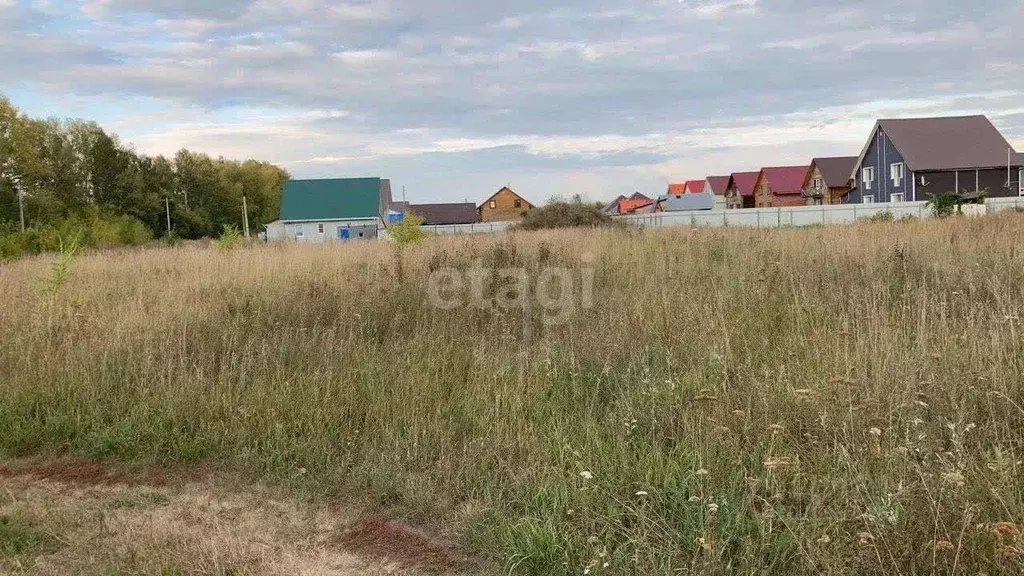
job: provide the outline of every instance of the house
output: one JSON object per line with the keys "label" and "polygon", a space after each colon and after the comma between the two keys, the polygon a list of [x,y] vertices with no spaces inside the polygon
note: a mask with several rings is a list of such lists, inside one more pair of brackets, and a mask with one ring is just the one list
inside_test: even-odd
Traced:
{"label": "house", "polygon": [[705,188],[706,180],[692,180],[686,182],[684,186],[684,193],[693,194],[703,193]]}
{"label": "house", "polygon": [[849,157],[826,157],[813,159],[803,187],[803,195],[808,205],[838,204],[842,203],[844,197],[849,191],[852,185],[850,175],[858,159],[857,157],[847,156]]}
{"label": "house", "polygon": [[727,193],[730,181],[730,176],[710,176],[706,179],[705,192],[714,195],[716,210],[726,209],[727,205]]}
{"label": "house", "polygon": [[524,198],[516,193],[510,187],[504,186],[476,208],[480,217],[480,221],[486,222],[505,221],[517,221],[522,220],[526,212],[533,209],[533,205]]}
{"label": "house", "polygon": [[1021,166],[1018,170],[1017,187],[1018,191],[1018,195],[1024,196],[1024,153],[1019,153],[1019,161]]}
{"label": "house", "polygon": [[365,239],[376,239],[379,231],[383,229],[393,205],[389,179],[373,178],[358,178],[291,180],[285,182],[282,191],[280,218],[267,225],[267,239],[272,240],[290,239],[307,242],[324,242],[334,240]]}
{"label": "house", "polygon": [[406,210],[424,219],[423,225],[442,225],[471,224],[479,221],[479,215],[476,204],[469,202],[463,203],[444,203],[410,204]]}
{"label": "house", "polygon": [[669,183],[667,190],[666,195],[675,195],[684,194],[686,190],[686,182],[682,183]]}
{"label": "house", "polygon": [[657,199],[656,212],[704,211],[714,209],[714,196],[708,193],[700,192],[699,193],[669,194],[661,196]]}
{"label": "house", "polygon": [[1007,141],[984,115],[972,116],[878,120],[851,172],[854,185],[847,197],[847,203],[893,202],[926,200],[933,196],[954,192],[986,193],[993,198],[1020,195],[1019,185],[1015,190],[1010,182],[1013,172],[1018,172],[1023,162]]}
{"label": "house", "polygon": [[803,186],[810,168],[810,166],[799,166],[767,167],[762,168],[755,187],[755,207],[767,207],[800,206],[805,204],[803,193]]}
{"label": "house", "polygon": [[755,187],[760,174],[760,170],[755,172],[744,172],[732,173],[726,195],[726,203],[728,209],[751,208],[755,207]]}
{"label": "house", "polygon": [[[629,196],[620,195],[610,203],[605,206],[601,211],[610,215],[627,213],[630,211],[635,212],[636,209],[648,205],[654,200],[639,192],[635,192],[633,195]],[[627,210],[623,210],[623,206],[627,206]]]}

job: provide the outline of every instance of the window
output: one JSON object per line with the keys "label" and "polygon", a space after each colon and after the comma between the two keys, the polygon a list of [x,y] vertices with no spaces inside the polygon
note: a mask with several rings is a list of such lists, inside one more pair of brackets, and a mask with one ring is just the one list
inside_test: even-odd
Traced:
{"label": "window", "polygon": [[514,202],[514,207],[516,208],[520,208],[522,207],[522,203],[520,199],[515,199]]}
{"label": "window", "polygon": [[864,190],[871,190],[874,179],[874,167],[864,167],[862,171],[862,180],[864,184]]}
{"label": "window", "polygon": [[317,224],[318,234],[324,234],[325,229],[323,223],[319,223]]}
{"label": "window", "polygon": [[489,208],[492,209],[496,209],[496,201],[492,200],[489,203]]}
{"label": "window", "polygon": [[894,163],[890,165],[890,176],[893,182],[894,186],[899,187],[901,184],[904,177],[904,163]]}
{"label": "window", "polygon": [[874,196],[872,195],[864,195],[862,199],[862,203],[866,204],[870,204],[874,203]]}
{"label": "window", "polygon": [[817,176],[814,180],[814,190],[820,191],[822,188],[822,178]]}
{"label": "window", "polygon": [[296,239],[297,238],[302,238],[304,234],[303,228],[303,224],[295,224],[293,227],[293,233]]}
{"label": "window", "polygon": [[891,202],[904,202],[904,194],[902,193],[893,193],[891,196]]}
{"label": "window", "polygon": [[1019,169],[1018,181],[1019,191],[1019,195],[1024,196],[1024,168]]}

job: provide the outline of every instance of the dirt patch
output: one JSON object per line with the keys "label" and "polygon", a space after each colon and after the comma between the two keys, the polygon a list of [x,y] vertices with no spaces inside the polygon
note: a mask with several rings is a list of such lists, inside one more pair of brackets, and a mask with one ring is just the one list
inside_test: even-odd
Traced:
{"label": "dirt patch", "polygon": [[30,476],[38,479],[73,485],[86,486],[109,486],[117,484],[142,483],[140,482],[129,482],[129,476],[122,472],[111,469],[97,462],[76,460],[61,460],[61,461],[42,463],[28,463],[14,467],[0,467],[0,478],[13,478],[23,476]]}
{"label": "dirt patch", "polygon": [[418,530],[379,518],[368,518],[360,521],[343,532],[337,539],[337,544],[345,549],[362,555],[384,559],[411,567],[415,567],[432,574],[449,574],[455,571],[457,563],[453,552],[450,546]]}

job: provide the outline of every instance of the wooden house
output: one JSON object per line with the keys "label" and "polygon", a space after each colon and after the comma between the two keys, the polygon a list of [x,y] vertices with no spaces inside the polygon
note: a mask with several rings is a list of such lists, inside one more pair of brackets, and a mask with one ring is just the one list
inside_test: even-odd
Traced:
{"label": "wooden house", "polygon": [[824,157],[813,159],[803,187],[803,195],[808,205],[819,205],[840,204],[853,185],[850,176],[858,157]]}
{"label": "wooden house", "polygon": [[785,166],[781,167],[768,167],[762,168],[755,187],[755,206],[759,208],[766,207],[798,206],[804,205],[803,186],[810,168],[809,166]]}
{"label": "wooden house", "polygon": [[536,207],[509,187],[504,186],[477,207],[481,222],[521,221],[526,213]]}

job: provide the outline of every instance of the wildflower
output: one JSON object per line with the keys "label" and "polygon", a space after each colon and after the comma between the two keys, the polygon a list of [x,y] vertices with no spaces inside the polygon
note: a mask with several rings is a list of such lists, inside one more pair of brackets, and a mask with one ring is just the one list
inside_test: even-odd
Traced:
{"label": "wildflower", "polygon": [[873,427],[869,429],[869,433],[874,436],[879,438],[882,434],[882,433],[881,429],[877,427]]}
{"label": "wildflower", "polygon": [[1021,527],[1014,523],[1008,522],[998,522],[993,526],[992,531],[997,538],[1013,538],[1021,534]]}
{"label": "wildflower", "polygon": [[644,491],[637,491],[635,494],[635,495],[640,497],[644,497],[649,495],[648,492]]}
{"label": "wildflower", "polygon": [[710,503],[709,505],[708,503],[708,509],[709,513],[713,515],[717,513],[719,507],[718,505],[714,503]]}
{"label": "wildflower", "polygon": [[611,565],[610,564],[609,562],[605,562],[602,564],[602,568],[607,568]]}
{"label": "wildflower", "polygon": [[701,468],[696,471],[695,474],[699,476],[705,476],[709,474],[709,471],[705,469]]}
{"label": "wildflower", "polygon": [[304,468],[299,468],[297,472],[301,476],[305,475],[307,472],[308,471]]}
{"label": "wildflower", "polygon": [[817,543],[821,545],[826,545],[830,543],[831,541],[830,537],[826,534],[822,535],[818,540],[817,538]]}
{"label": "wildflower", "polygon": [[935,544],[934,550],[938,553],[947,552],[951,552],[955,551],[955,547],[953,543],[947,540],[941,540]]}
{"label": "wildflower", "polygon": [[593,479],[593,475],[590,471],[584,470],[579,474],[583,479],[588,480],[589,480]]}
{"label": "wildflower", "polygon": [[942,475],[942,480],[947,484],[953,486],[961,487],[965,485],[965,479],[963,475],[957,472],[949,472]]}
{"label": "wildflower", "polygon": [[691,496],[688,500],[688,502],[693,503],[699,503],[701,500],[701,498],[697,496]]}

